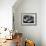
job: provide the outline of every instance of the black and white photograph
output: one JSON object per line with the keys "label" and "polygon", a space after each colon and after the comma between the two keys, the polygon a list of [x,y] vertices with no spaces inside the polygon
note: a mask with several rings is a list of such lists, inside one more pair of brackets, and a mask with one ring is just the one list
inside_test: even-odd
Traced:
{"label": "black and white photograph", "polygon": [[22,16],[21,20],[22,19],[21,23],[23,24],[21,25],[36,25],[37,19],[37,14],[35,13],[24,13],[23,12]]}

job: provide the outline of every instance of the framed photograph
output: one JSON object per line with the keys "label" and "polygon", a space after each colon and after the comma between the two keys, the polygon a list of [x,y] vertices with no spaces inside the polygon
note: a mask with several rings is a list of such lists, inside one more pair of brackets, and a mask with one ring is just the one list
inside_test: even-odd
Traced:
{"label": "framed photograph", "polygon": [[21,16],[21,24],[23,25],[32,26],[37,25],[37,13],[22,13]]}

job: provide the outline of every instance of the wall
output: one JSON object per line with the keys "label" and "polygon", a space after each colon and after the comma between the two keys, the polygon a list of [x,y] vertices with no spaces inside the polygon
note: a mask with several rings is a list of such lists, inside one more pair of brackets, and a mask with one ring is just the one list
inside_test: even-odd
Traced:
{"label": "wall", "polygon": [[41,38],[42,42],[42,46],[46,46],[46,0],[42,0],[41,3],[41,37],[42,39]]}
{"label": "wall", "polygon": [[[18,32],[22,32],[23,33],[23,37],[26,38],[30,39],[35,41],[36,45],[37,46],[41,46],[41,22],[39,21],[41,21],[40,17],[41,19],[40,13],[41,9],[41,5],[40,0],[23,0],[23,2],[19,3],[18,6],[14,5],[14,10],[13,8],[14,12],[13,10],[14,14],[15,19],[14,17],[15,21],[14,24],[15,22],[15,30],[18,30]],[[37,25],[35,26],[22,26],[21,23],[21,13],[37,13]],[[18,0],[18,2],[19,2],[19,1]]]}
{"label": "wall", "polygon": [[12,29],[12,8],[13,4],[17,1],[15,0],[0,0],[0,27],[6,27],[10,29]]}
{"label": "wall", "polygon": [[[44,9],[45,7],[44,5],[45,5],[45,0],[44,1],[43,0],[22,0],[22,3],[21,0],[16,3],[15,3],[15,5],[13,6],[13,14],[14,14],[14,19],[15,21],[14,21],[14,24],[15,24],[15,30],[18,30],[18,32],[22,32],[23,33],[23,36],[25,39],[27,38],[27,39],[30,39],[35,41],[36,46],[46,46],[45,42],[46,43],[45,40],[42,40],[46,38],[45,36],[46,33],[45,32],[46,32],[44,28],[45,27],[45,23],[44,23],[45,21],[44,20],[45,20],[45,16],[46,14],[44,15],[44,13],[46,10]],[[21,13],[37,13],[37,25],[36,26],[23,26],[21,25]],[[43,38],[43,36],[45,37]],[[19,2],[19,3],[18,3]],[[44,7],[43,6],[44,6]],[[43,11],[44,11],[44,12]],[[44,15],[44,16],[43,16]],[[43,21],[42,20],[43,20]],[[44,31],[43,31],[44,30]],[[43,32],[44,32],[44,33]],[[45,34],[44,34],[45,33]],[[44,35],[43,35],[44,34]]]}

